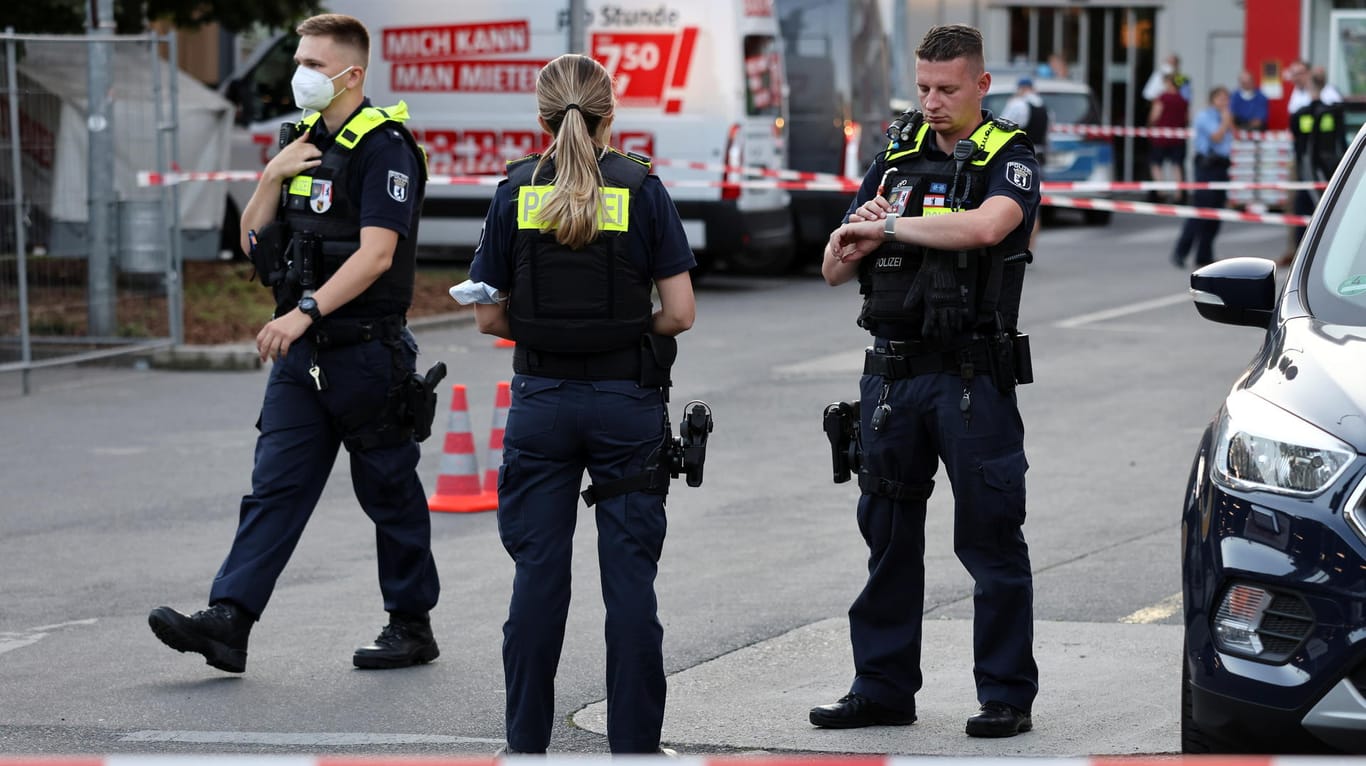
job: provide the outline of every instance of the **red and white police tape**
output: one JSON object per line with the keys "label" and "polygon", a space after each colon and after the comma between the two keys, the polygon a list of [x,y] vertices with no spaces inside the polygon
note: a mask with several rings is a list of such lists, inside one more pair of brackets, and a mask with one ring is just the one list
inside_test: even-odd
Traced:
{"label": "red and white police tape", "polygon": [[[1066,134],[1106,137],[1123,137],[1127,136],[1153,138],[1187,138],[1193,135],[1193,130],[1188,128],[1153,127],[1075,124],[1058,124],[1050,127],[1050,131]],[[1287,141],[1291,139],[1290,131],[1254,131],[1236,130],[1235,137],[1242,140],[1271,141]]]}
{"label": "red and white police tape", "polygon": [[[1046,182],[1042,186],[1042,191],[1056,193],[1203,190],[1290,190],[1326,188],[1327,183],[1282,181],[1266,182],[1176,182],[1154,181],[1119,182]],[[827,174],[780,171],[763,168],[727,168],[723,166],[687,163],[702,169],[728,170],[744,170],[748,175],[774,177],[780,174],[806,176],[806,180],[664,180],[664,185],[677,188],[728,186],[796,190],[857,191],[862,180]],[[192,182],[235,182],[260,180],[260,171],[204,171],[159,173],[152,170],[137,173],[137,184],[142,187],[168,186]],[[431,185],[498,185],[503,176],[468,176],[432,175],[427,182]]]}
{"label": "red and white police tape", "polygon": [[[1064,196],[1053,196],[1079,192],[1150,191],[1198,190],[1203,189],[1250,190],[1323,188],[1324,184],[1308,182],[1274,182],[1266,183],[1232,182],[1044,182],[1042,192],[1052,192],[1041,197],[1041,204],[1048,206],[1174,217],[1301,226],[1307,224],[1308,216],[1240,211],[1235,210]],[[846,192],[856,191],[860,186],[858,180],[829,176],[839,181],[664,181],[667,187],[741,186],[749,188],[795,189]],[[260,178],[258,171],[213,171],[160,173],[145,171],[137,173],[139,186],[157,186],[199,181],[251,181]],[[436,185],[496,185],[502,178],[494,176],[437,176],[430,177],[429,183]]]}
{"label": "red and white police tape", "polygon": [[1095,210],[1186,218],[1239,222],[1262,223],[1301,226],[1307,225],[1310,217],[1301,215],[1246,212],[1229,209],[1206,208],[1189,206],[1116,200],[1077,198],[1043,195],[1041,199],[1041,205],[1089,210]]}
{"label": "red and white police tape", "polygon": [[[533,761],[530,756],[514,756],[510,758],[383,755],[379,756],[236,754],[195,755],[182,753],[155,755],[59,756],[0,756],[0,766],[184,766],[195,762],[216,766],[484,766]],[[681,766],[955,766],[1018,766],[1019,758],[985,757],[839,755],[797,756],[742,756],[708,757],[684,755],[667,762]],[[1366,759],[1355,757],[1337,757],[1331,758],[1268,756],[1174,756],[1136,756],[1042,757],[1027,759],[1032,766],[1328,766],[1362,766]],[[534,762],[540,766],[619,766],[623,758],[604,755],[536,756]],[[628,761],[664,763],[656,756],[627,756]]]}

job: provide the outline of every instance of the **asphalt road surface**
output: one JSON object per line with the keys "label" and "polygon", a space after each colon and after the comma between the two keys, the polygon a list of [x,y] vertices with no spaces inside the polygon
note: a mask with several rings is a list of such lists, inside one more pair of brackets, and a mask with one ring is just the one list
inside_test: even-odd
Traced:
{"label": "asphalt road surface", "polygon": [[[1030,756],[1173,752],[1176,748],[1180,629],[1179,504],[1199,434],[1259,341],[1258,331],[1200,320],[1190,302],[1187,276],[1167,261],[1179,224],[1169,219],[1118,215],[1108,228],[1063,223],[1046,229],[1026,282],[1022,324],[1032,337],[1036,383],[1019,389],[1030,463],[1027,535],[1036,577],[1036,646],[1043,674],[1033,733],[1002,741],[970,740],[961,724],[976,709],[971,680],[971,583],[951,551],[951,501],[945,481],[929,503],[927,558],[925,678],[916,726],[837,732],[812,729],[805,711],[843,695],[853,673],[844,614],[863,581],[866,555],[854,521],[855,487],[834,484],[819,415],[826,403],[854,397],[865,334],[853,324],[859,300],[854,284],[830,289],[814,272],[764,279],[711,275],[698,289],[698,323],[682,340],[671,409],[676,424],[688,399],[705,399],[716,414],[702,487],[675,484],[669,499],[670,527],[658,583],[670,695],[663,739],[683,752],[861,752]],[[255,418],[267,374],[91,367],[35,372],[33,394],[21,396],[17,376],[0,377],[0,583],[0,753],[224,752],[490,753],[502,743],[504,695],[499,649],[513,566],[497,540],[495,513],[433,514],[435,550],[444,590],[433,620],[443,655],[430,666],[391,671],[355,671],[349,657],[385,623],[375,578],[373,530],[351,496],[343,459],[251,640],[247,673],[232,677],[160,645],[147,628],[146,612],[160,604],[200,609],[235,527],[238,499],[249,487]],[[576,542],[575,591],[557,686],[558,721],[552,750],[605,753],[602,619],[591,514],[585,510]],[[442,359],[467,390],[476,444],[486,444],[497,382],[511,377],[510,355],[464,321],[420,327],[421,367]],[[1216,247],[1221,257],[1280,255],[1285,231],[1271,226],[1226,223]],[[441,434],[425,444],[420,473],[430,493],[436,484]],[[443,389],[436,427],[444,428],[450,398]]]}

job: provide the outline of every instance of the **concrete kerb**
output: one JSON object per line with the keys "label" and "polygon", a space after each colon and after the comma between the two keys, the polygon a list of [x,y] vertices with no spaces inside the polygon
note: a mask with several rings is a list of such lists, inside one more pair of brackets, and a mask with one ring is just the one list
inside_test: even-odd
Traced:
{"label": "concrete kerb", "polygon": [[[219,371],[255,371],[263,367],[254,344],[250,342],[214,345],[183,345],[160,349],[135,356],[135,359],[156,369],[170,370]],[[462,311],[410,319],[408,325],[412,330],[419,330],[452,326],[474,322],[473,311]]]}

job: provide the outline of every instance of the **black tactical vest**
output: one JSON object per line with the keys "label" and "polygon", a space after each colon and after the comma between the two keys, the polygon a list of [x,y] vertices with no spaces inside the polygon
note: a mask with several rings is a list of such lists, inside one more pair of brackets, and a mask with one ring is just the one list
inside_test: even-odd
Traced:
{"label": "black tactical vest", "polygon": [[[414,212],[407,236],[399,239],[390,268],[363,292],[328,316],[369,318],[405,313],[411,304],[414,282],[418,226],[427,177],[425,153],[403,124],[409,117],[406,104],[400,102],[397,106],[384,108],[364,107],[352,116],[336,133],[334,142],[321,156],[321,163],[308,173],[291,178],[282,200],[281,218],[288,224],[291,235],[291,251],[312,234],[322,240],[318,284],[330,277],[359,246],[359,212],[356,201],[350,198],[348,191],[351,158],[362,143],[383,130],[391,131],[405,141],[418,159],[420,178],[404,180],[390,176],[391,194],[408,195],[414,200]],[[296,126],[301,131],[310,127],[317,121],[319,113],[312,113]],[[292,309],[299,295],[279,296],[282,309]]]}
{"label": "black tactical vest", "polygon": [[[934,140],[929,125],[922,125],[906,146],[894,140],[886,152],[884,163],[883,195],[899,215],[914,217],[945,214],[978,208],[986,197],[988,172],[1007,147],[1028,140],[1023,131],[1008,121],[996,119],[983,122],[969,138],[977,148],[960,169],[952,156],[929,155],[927,143]],[[898,243],[886,243],[860,261],[859,281],[864,303],[858,323],[874,335],[895,340],[921,340],[922,309],[910,310],[905,306],[907,295],[926,254],[944,252]],[[969,299],[966,315],[974,319],[961,329],[965,334],[977,329],[992,329],[998,312],[1004,329],[1016,329],[1025,262],[1004,264],[1004,257],[1027,251],[1030,229],[1021,225],[998,244],[983,250],[950,253],[955,263],[955,277]]]}
{"label": "black tactical vest", "polygon": [[650,169],[649,163],[608,149],[598,162],[603,181],[598,237],[577,251],[557,242],[554,229],[541,229],[536,212],[553,188],[554,166],[549,158],[542,163],[539,177],[533,180],[538,154],[509,163],[507,182],[515,188],[517,230],[513,238],[514,276],[507,309],[511,335],[520,348],[556,354],[590,354],[639,348],[642,335],[650,330],[652,317],[651,276],[630,257],[628,235],[636,209],[634,202]]}

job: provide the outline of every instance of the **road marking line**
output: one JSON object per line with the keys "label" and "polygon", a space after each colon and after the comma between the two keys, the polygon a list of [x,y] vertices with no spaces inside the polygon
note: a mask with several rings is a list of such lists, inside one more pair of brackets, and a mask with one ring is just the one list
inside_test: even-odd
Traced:
{"label": "road marking line", "polygon": [[1169,617],[1180,611],[1182,607],[1182,593],[1178,592],[1151,606],[1140,609],[1120,619],[1118,622],[1132,624],[1143,624],[1154,623]]}
{"label": "road marking line", "polygon": [[203,744],[256,744],[278,746],[299,746],[322,747],[412,744],[483,744],[504,745],[502,738],[491,738],[399,733],[342,733],[193,731],[140,730],[119,737],[119,742],[173,742]]}
{"label": "road marking line", "polygon": [[85,619],[35,627],[21,632],[0,632],[0,654],[34,644],[48,636],[50,631],[72,626],[85,625],[94,625],[97,621],[96,617]]}
{"label": "road marking line", "polygon": [[1106,310],[1079,315],[1071,318],[1055,322],[1053,326],[1065,329],[1074,329],[1092,323],[1153,310],[1191,300],[1189,293],[1180,293],[1173,295],[1139,302]]}

